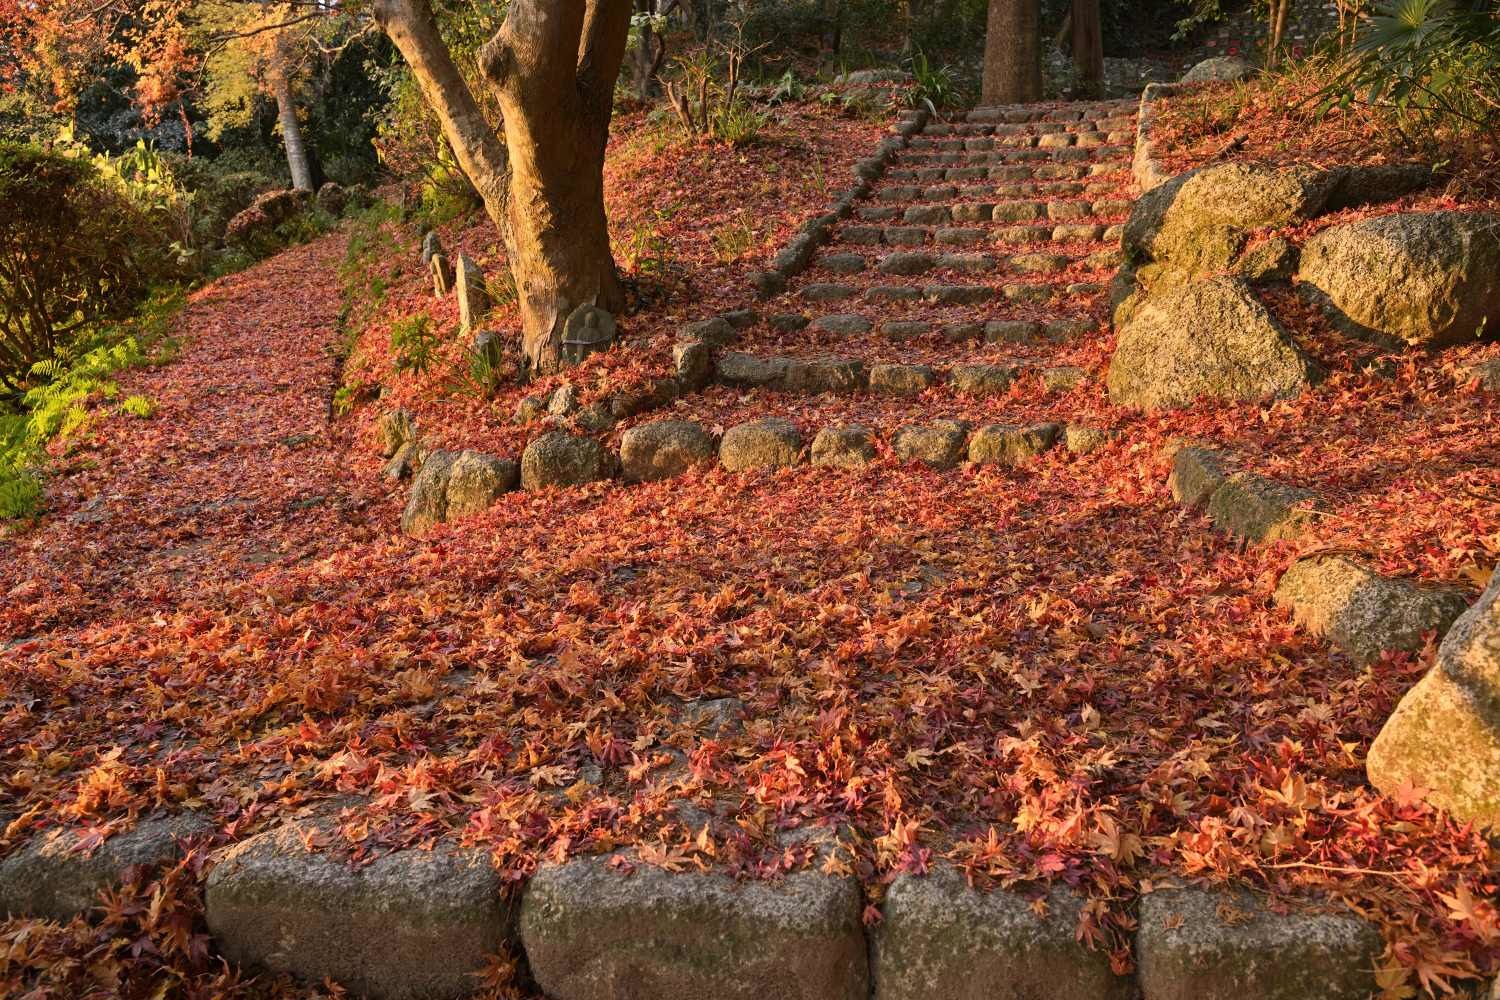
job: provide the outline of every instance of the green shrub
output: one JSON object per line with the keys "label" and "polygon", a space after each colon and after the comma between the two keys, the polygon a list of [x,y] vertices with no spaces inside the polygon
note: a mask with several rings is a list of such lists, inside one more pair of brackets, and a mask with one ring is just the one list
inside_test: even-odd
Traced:
{"label": "green shrub", "polygon": [[1394,110],[1408,135],[1416,135],[1432,127],[1453,127],[1481,133],[1492,143],[1500,138],[1500,5],[1492,1],[1461,7],[1448,0],[1399,0],[1378,9],[1359,35],[1345,67],[1324,90],[1325,108],[1362,101]]}
{"label": "green shrub", "polygon": [[161,271],[163,236],[140,210],[89,161],[46,152],[28,144],[0,143],[0,393],[19,394],[29,385],[34,366],[57,357],[77,335],[100,320],[129,316]]}
{"label": "green shrub", "polygon": [[441,339],[432,331],[429,317],[424,314],[414,314],[392,322],[389,334],[390,347],[393,355],[393,366],[399,372],[425,373],[436,355]]}

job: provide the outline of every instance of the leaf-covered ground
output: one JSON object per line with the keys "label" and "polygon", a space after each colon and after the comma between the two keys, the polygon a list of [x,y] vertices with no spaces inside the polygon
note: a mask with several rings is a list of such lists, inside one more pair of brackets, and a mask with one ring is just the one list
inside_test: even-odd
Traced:
{"label": "leaf-covered ground", "polygon": [[[404,490],[383,480],[371,430],[378,408],[408,404],[440,440],[513,456],[535,430],[509,421],[520,387],[487,401],[451,393],[443,373],[392,376],[385,340],[391,318],[424,311],[452,324],[415,269],[416,231],[388,225],[389,243],[365,269],[391,281],[379,308],[356,310],[353,373],[391,385],[391,398],[330,422],[345,236],[331,235],[201,291],[180,318],[181,359],[123,380],[161,405],[149,423],[109,418],[57,460],[44,521],[0,541],[7,578],[0,614],[1,851],[57,823],[111,834],[153,809],[212,814],[226,843],[314,809],[337,811],[340,834],[322,847],[356,858],[449,835],[490,848],[498,868],[519,880],[544,860],[632,845],[645,862],[673,868],[715,866],[756,878],[813,863],[856,873],[872,888],[948,856],[985,882],[1032,887],[1060,879],[1098,899],[1078,930],[1127,968],[1133,899],[1164,880],[1237,880],[1288,899],[1322,894],[1382,922],[1388,942],[1381,979],[1391,998],[1495,973],[1500,960],[1494,847],[1408,796],[1380,797],[1364,782],[1363,753],[1396,702],[1430,664],[1432,649],[1359,668],[1294,626],[1268,597],[1298,546],[1243,549],[1170,501],[1161,447],[1180,434],[1218,439],[1275,474],[1328,492],[1333,516],[1300,546],[1361,546],[1387,569],[1462,583],[1500,551],[1493,399],[1456,384],[1444,362],[1401,362],[1387,379],[1356,373],[1357,349],[1301,330],[1341,372],[1301,399],[1267,406],[1205,407],[1151,419],[1111,409],[1099,382],[1113,339],[1102,323],[1057,348],[1034,345],[1003,355],[1027,367],[1008,396],[976,401],[940,387],[914,399],[816,398],[713,389],[668,411],[723,426],[755,414],[791,413],[806,430],[855,418],[878,429],[960,413],[982,421],[1072,420],[1120,432],[1092,456],[1052,452],[1025,468],[936,472],[883,456],[857,473],[804,466],[767,476],[705,472],[658,484],[509,494],[488,512],[411,542],[396,532]],[[662,230],[691,284],[627,320],[630,344],[577,376],[591,392],[633,374],[665,373],[675,324],[748,302],[742,278],[828,196],[805,168],[812,148],[826,148],[829,178],[876,141],[882,126],[827,116],[789,146],[640,148],[610,169],[616,219],[646,218],[663,182],[680,185],[681,214]],[[209,957],[198,915],[203,855],[111,902],[98,925],[0,924],[0,983],[30,996],[147,995],[164,983],[188,996],[313,995],[288,983],[242,984]],[[763,228],[763,246],[717,267],[704,213],[749,211]],[[929,340],[883,355],[944,363],[1003,349]],[[1036,367],[1080,364],[1094,377],[1067,394],[1045,393]],[[706,701],[739,699],[744,723],[720,726]],[[477,224],[448,240],[490,253],[487,227]],[[1054,304],[1044,315],[1103,315],[1098,301]],[[491,993],[512,992],[498,960]]]}

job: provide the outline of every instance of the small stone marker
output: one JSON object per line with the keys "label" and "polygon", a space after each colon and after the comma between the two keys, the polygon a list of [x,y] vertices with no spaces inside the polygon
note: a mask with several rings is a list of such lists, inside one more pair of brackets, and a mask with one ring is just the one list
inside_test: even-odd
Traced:
{"label": "small stone marker", "polygon": [[606,350],[612,345],[616,334],[616,325],[613,315],[606,310],[590,304],[581,305],[571,313],[565,323],[562,345],[562,356],[566,363],[576,365],[593,353]]}
{"label": "small stone marker", "polygon": [[628,874],[610,866],[607,859],[593,858],[540,868],[528,885],[521,908],[520,932],[532,973],[547,996],[559,1000],[615,1000],[620,997],[667,998],[674,1000],[865,1000],[869,990],[869,968],[861,919],[862,899],[856,880],[803,872],[772,882],[738,882],[722,874],[672,873],[642,865]]}
{"label": "small stone marker", "polygon": [[458,257],[455,287],[459,305],[461,333],[467,336],[490,307],[491,303],[486,287],[483,273],[475,262],[465,254],[460,253]]}

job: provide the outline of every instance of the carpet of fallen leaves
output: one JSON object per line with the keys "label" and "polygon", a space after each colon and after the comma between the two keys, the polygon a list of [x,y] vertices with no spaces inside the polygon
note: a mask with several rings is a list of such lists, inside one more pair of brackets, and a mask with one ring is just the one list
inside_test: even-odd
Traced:
{"label": "carpet of fallen leaves", "polygon": [[[1455,383],[1446,360],[1403,360],[1384,378],[1358,373],[1358,349],[1298,330],[1343,365],[1331,381],[1295,401],[1144,417],[1110,409],[1097,380],[1052,397],[1029,372],[1000,400],[962,400],[940,388],[916,399],[809,399],[713,390],[671,411],[722,424],[749,413],[792,412],[806,428],[851,418],[877,426],[966,412],[989,420],[1080,419],[1121,431],[1114,443],[1086,458],[1055,451],[1025,469],[936,472],[882,458],[857,473],[805,467],[764,475],[699,474],[665,483],[508,495],[487,513],[409,542],[395,528],[404,491],[385,482],[369,436],[374,406],[329,422],[344,237],[335,234],[204,289],[181,316],[181,358],[123,381],[161,404],[152,422],[107,418],[58,456],[44,521],[0,541],[6,583],[0,609],[0,851],[58,823],[109,835],[155,809],[209,813],[226,843],[316,809],[338,812],[336,849],[357,859],[450,835],[490,849],[498,868],[518,881],[544,860],[632,845],[645,863],[766,877],[814,863],[859,876],[877,896],[891,877],[952,858],[984,883],[1033,887],[1060,880],[1096,898],[1078,931],[1128,968],[1133,899],[1168,880],[1238,880],[1285,899],[1327,895],[1384,926],[1381,986],[1396,999],[1500,970],[1494,846],[1406,794],[1380,797],[1364,782],[1363,753],[1396,702],[1431,663],[1432,649],[1359,667],[1294,626],[1268,599],[1294,545],[1244,550],[1168,497],[1161,448],[1174,435],[1210,436],[1287,479],[1314,484],[1338,500],[1314,544],[1364,545],[1389,568],[1452,581],[1497,557],[1494,400]],[[107,901],[95,924],[0,923],[0,985],[30,996],[327,996],[280,981],[244,983],[212,957],[201,923],[202,852]],[[686,206],[667,232],[696,289],[645,312],[646,349],[611,353],[593,373],[649,369],[675,323],[744,302],[738,277],[825,198],[803,172],[772,192],[783,212],[756,212],[768,244],[731,267],[709,268],[704,213],[734,211],[714,200]],[[355,347],[434,432],[505,454],[519,450],[505,407],[445,396],[437,374],[388,380],[378,330]],[[612,167],[620,218],[644,217],[660,176],[694,186],[767,177],[757,155],[670,145],[649,154],[673,169]],[[1102,374],[1112,338],[1102,327],[1051,356]],[[441,310],[409,273],[376,317]],[[828,120],[846,163],[881,127]],[[744,705],[743,725],[718,726],[702,703],[728,697]],[[381,268],[411,270],[416,233],[404,232]],[[511,996],[508,963],[496,961],[489,992]],[[491,253],[479,227],[455,241]]]}

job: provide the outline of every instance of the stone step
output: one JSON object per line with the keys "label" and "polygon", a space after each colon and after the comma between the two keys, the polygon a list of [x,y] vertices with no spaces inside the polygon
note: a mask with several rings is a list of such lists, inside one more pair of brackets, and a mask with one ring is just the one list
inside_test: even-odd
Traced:
{"label": "stone step", "polygon": [[974,148],[963,140],[944,139],[928,140],[914,139],[909,149],[896,155],[893,160],[898,166],[922,161],[929,157],[940,154],[957,154],[965,157],[968,162],[1007,163],[1043,161],[1047,160],[1073,162],[1100,159],[1129,159],[1131,147],[1120,143],[1102,143],[1091,145],[1075,145],[1071,143],[1042,143],[1034,148]]}
{"label": "stone step", "polygon": [[835,234],[829,245],[847,248],[858,246],[945,247],[978,247],[990,245],[1029,245],[1054,242],[1118,242],[1124,226],[1074,222],[1031,225],[994,220],[943,227],[920,225],[877,226],[873,225],[843,225]]}
{"label": "stone step", "polygon": [[[1125,199],[1114,198],[1092,201],[1085,198],[1053,198],[1041,200],[990,197],[982,200],[949,200],[959,192],[950,189],[928,189],[915,204],[866,206],[857,211],[860,221],[892,222],[904,225],[944,225],[952,223],[1019,222],[1046,220],[1054,222],[1075,222],[1109,220],[1123,221],[1130,213],[1132,202]],[[929,201],[929,191],[934,195]]]}
{"label": "stone step", "polygon": [[1135,114],[1136,101],[1119,101],[1077,106],[1068,108],[1024,106],[1010,107],[981,107],[968,112],[961,123],[955,122],[950,124],[982,125],[1005,124],[1011,125],[1044,122],[1069,122],[1094,121],[1110,117],[1124,117]]}
{"label": "stone step", "polygon": [[910,143],[906,157],[917,156],[932,152],[993,153],[999,155],[1014,156],[1028,154],[1045,154],[1064,149],[1110,150],[1116,154],[1131,147],[1134,141],[1134,131],[1122,131],[1113,132],[1055,132],[1024,136],[916,137]]}
{"label": "stone step", "polygon": [[[1051,250],[1007,255],[982,253],[934,253],[922,251],[900,251],[873,258],[866,258],[851,254],[836,254],[815,261],[813,266],[840,276],[860,274],[893,277],[914,277],[937,272],[952,272],[976,276],[1056,274],[1078,265],[1091,270],[1106,270],[1118,266],[1119,252],[1113,248],[1088,252],[1063,253]],[[836,301],[857,297],[866,290],[845,280],[812,281],[801,287],[798,293],[807,301]]]}

